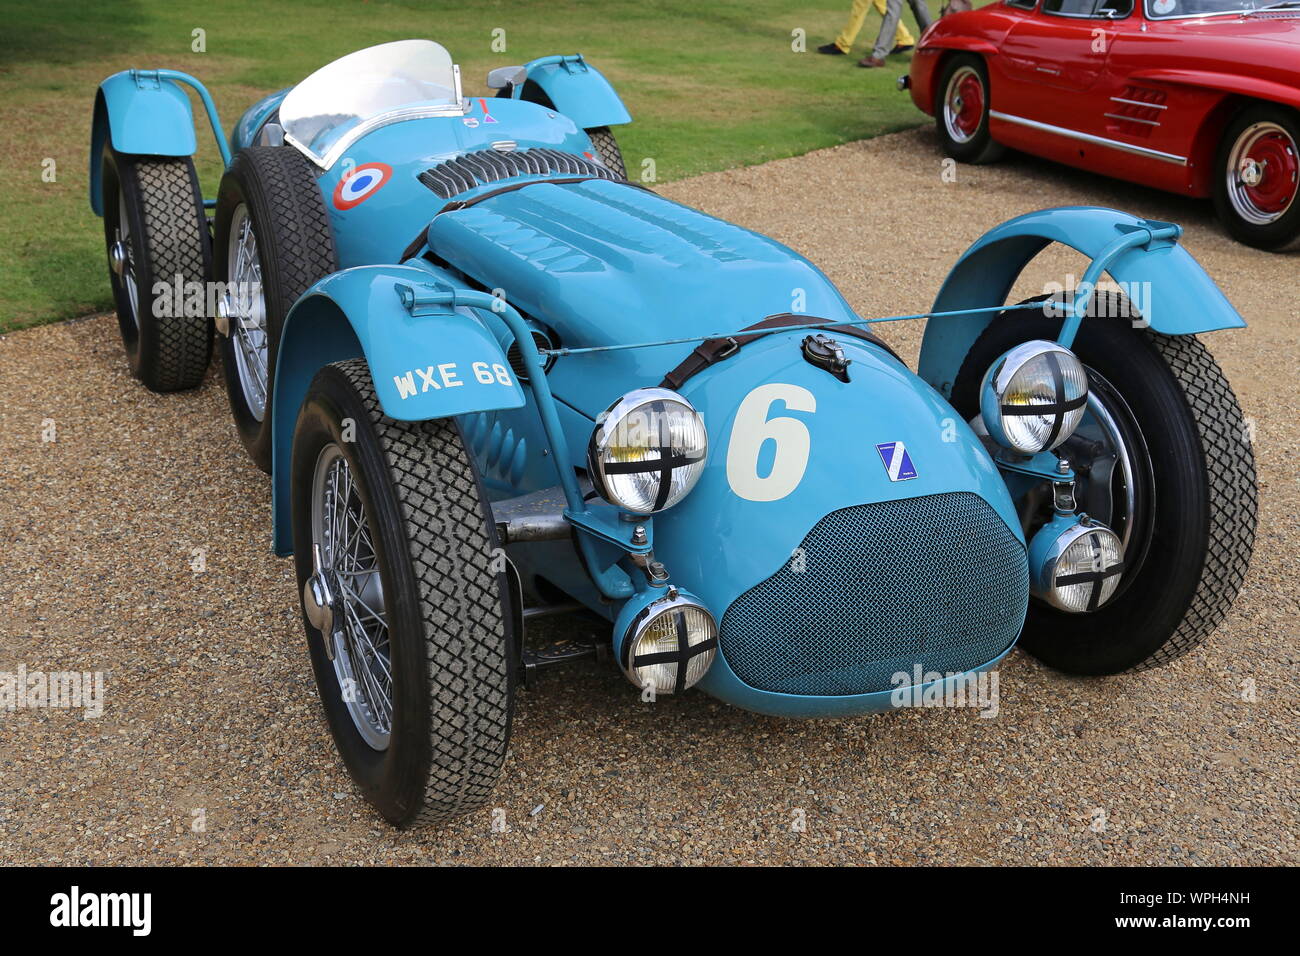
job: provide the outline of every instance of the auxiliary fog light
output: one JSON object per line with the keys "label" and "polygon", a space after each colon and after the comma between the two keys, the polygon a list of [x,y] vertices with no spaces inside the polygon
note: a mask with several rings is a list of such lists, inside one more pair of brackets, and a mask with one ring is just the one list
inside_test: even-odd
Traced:
{"label": "auxiliary fog light", "polygon": [[1073,516],[1058,516],[1042,528],[1034,537],[1030,547],[1029,558],[1034,594],[1059,609],[1073,613],[1092,612],[1106,604],[1116,592],[1124,571],[1122,541],[1111,529],[1080,514],[1077,519]]}
{"label": "auxiliary fog light", "polygon": [[1031,455],[1057,447],[1072,435],[1085,414],[1088,392],[1087,376],[1083,366],[1071,351],[1055,343],[1035,339],[1014,347],[994,362],[984,377],[980,397],[980,410],[989,435],[1001,445],[1022,454]]}
{"label": "auxiliary fog light", "polygon": [[670,587],[663,597],[653,601],[635,614],[623,635],[619,650],[619,663],[632,683],[641,688],[652,688],[655,694],[679,693],[691,687],[704,676],[717,654],[717,625],[711,613],[692,595]]}

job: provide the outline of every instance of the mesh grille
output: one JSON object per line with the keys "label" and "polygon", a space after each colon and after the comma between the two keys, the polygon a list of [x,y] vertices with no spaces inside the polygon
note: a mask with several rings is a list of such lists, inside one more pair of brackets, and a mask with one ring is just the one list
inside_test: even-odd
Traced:
{"label": "mesh grille", "polygon": [[809,696],[852,695],[892,689],[891,676],[920,664],[923,671],[960,672],[987,662],[1011,645],[1021,629],[1028,599],[1028,572],[1024,548],[991,506],[975,494],[960,492],[858,506],[827,514],[807,535],[795,557],[778,572],[737,599],[722,618],[719,648],[738,677],[755,689]]}
{"label": "mesh grille", "polygon": [[524,175],[551,175],[580,176],[620,181],[624,178],[598,162],[573,154],[547,148],[530,148],[505,152],[492,149],[474,151],[440,163],[419,174],[418,180],[442,198],[447,199],[477,186]]}

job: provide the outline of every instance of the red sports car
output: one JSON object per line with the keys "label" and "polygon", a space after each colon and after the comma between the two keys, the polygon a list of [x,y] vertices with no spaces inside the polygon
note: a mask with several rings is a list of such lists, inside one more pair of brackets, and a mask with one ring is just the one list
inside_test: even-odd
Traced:
{"label": "red sports car", "polygon": [[1300,148],[1300,0],[1001,0],[977,10],[951,14],[936,21],[922,37],[908,76],[900,80],[920,108],[933,116],[946,154],[964,162],[989,162],[1005,147],[1193,197],[1211,197],[1228,231],[1240,241],[1260,248],[1281,249],[1300,238]]}

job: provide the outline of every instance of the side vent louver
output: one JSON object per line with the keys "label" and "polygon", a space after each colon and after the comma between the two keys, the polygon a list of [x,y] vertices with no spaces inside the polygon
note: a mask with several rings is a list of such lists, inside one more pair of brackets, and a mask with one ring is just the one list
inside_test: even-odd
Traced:
{"label": "side vent louver", "polygon": [[441,198],[446,199],[478,186],[524,175],[550,175],[583,176],[619,181],[623,178],[598,162],[550,148],[531,148],[506,152],[491,149],[474,151],[440,163],[419,174],[418,180]]}

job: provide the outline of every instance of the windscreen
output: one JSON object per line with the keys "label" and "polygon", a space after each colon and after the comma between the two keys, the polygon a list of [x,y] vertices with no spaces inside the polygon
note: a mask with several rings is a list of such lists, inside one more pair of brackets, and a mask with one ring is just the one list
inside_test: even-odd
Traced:
{"label": "windscreen", "polygon": [[280,106],[280,123],[289,137],[322,165],[330,165],[344,147],[371,126],[371,120],[415,107],[444,108],[450,111],[459,108],[456,72],[450,54],[439,44],[426,40],[404,40],[371,47],[348,55],[321,68],[293,88]]}

